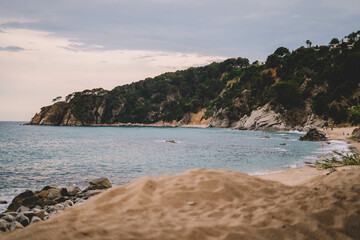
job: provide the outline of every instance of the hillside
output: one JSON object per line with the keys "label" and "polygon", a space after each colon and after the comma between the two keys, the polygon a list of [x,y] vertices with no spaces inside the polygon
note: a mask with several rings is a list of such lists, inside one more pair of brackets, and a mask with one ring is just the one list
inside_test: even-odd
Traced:
{"label": "hillside", "polygon": [[[247,58],[232,58],[219,63],[213,63],[204,67],[190,68],[186,70],[165,73],[158,76],[130,84],[116,87],[110,92],[101,88],[72,93],[65,97],[65,101],[56,101],[53,105],[44,107],[34,116],[29,124],[52,125],[86,125],[132,123],[146,124],[167,123],[178,125],[209,123],[211,127],[233,127],[239,129],[252,129],[285,130],[296,129],[301,130],[312,126],[323,127],[349,123],[354,124],[360,123],[360,104],[359,100],[360,92],[360,31],[348,35],[341,43],[336,39],[332,39],[329,46],[301,47],[291,52],[286,47],[281,47],[268,57],[265,64],[261,64],[257,61],[251,64]],[[196,113],[200,113],[202,121],[195,121],[192,117]]]}

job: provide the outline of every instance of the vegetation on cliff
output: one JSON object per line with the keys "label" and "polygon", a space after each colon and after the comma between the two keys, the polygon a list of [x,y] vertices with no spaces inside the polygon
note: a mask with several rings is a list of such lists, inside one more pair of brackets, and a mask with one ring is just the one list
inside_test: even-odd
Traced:
{"label": "vegetation on cliff", "polygon": [[[345,122],[360,123],[359,103],[360,87],[360,43],[359,39],[360,31],[349,35],[342,43],[332,39],[328,46],[301,47],[291,52],[285,47],[277,48],[273,54],[269,55],[265,63],[254,62],[250,64],[247,58],[231,58],[219,63],[213,63],[209,65],[180,71],[166,73],[134,83],[116,87],[111,92],[100,88],[71,94],[65,97],[65,101],[61,105],[62,110],[57,111],[52,125],[72,125],[63,118],[79,120],[83,125],[94,124],[110,124],[119,122],[126,123],[154,123],[160,121],[180,121],[189,112],[196,112],[205,108],[204,118],[215,117],[220,114],[225,114],[231,123],[235,123],[245,115],[249,115],[252,111],[268,103],[275,112],[281,113],[288,125],[294,126],[303,124],[310,115],[314,114],[328,122],[337,124]],[[49,111],[51,107],[44,107],[42,112],[33,118],[32,124],[41,124],[41,120]]]}

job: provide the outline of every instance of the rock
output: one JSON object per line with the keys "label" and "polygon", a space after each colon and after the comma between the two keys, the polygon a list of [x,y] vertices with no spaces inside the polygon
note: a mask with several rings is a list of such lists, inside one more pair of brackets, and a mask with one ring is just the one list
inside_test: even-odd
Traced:
{"label": "rock", "polygon": [[226,110],[221,108],[215,113],[213,118],[212,119],[209,124],[209,127],[224,128],[226,128],[230,126],[230,121],[226,113]]}
{"label": "rock", "polygon": [[250,116],[244,115],[238,122],[233,129],[246,130],[272,130],[277,131],[284,130],[288,130],[290,129],[282,118],[280,114],[274,112],[271,108],[269,104],[266,104],[266,105],[251,112]]}
{"label": "rock", "polygon": [[83,191],[86,191],[100,189],[107,189],[112,187],[112,186],[108,178],[99,178],[101,179],[96,179],[89,182],[90,184],[90,186]]}
{"label": "rock", "polygon": [[69,189],[68,192],[68,193],[70,196],[74,196],[81,192],[81,189],[77,187],[73,187]]}
{"label": "rock", "polygon": [[66,201],[67,199],[64,197],[62,196],[54,200],[58,203],[61,203]]}
{"label": "rock", "polygon": [[35,216],[41,219],[42,221],[44,218],[45,214],[45,210],[42,210],[38,209],[34,211]]}
{"label": "rock", "polygon": [[25,227],[28,225],[29,225],[30,222],[28,216],[27,218],[24,214],[20,213],[15,219],[15,221],[19,222],[20,223]]}
{"label": "rock", "polygon": [[60,204],[56,204],[54,207],[55,211],[60,211],[65,209],[64,205]]}
{"label": "rock", "polygon": [[16,218],[10,214],[8,214],[4,216],[0,219],[6,220],[7,222],[11,222]]}
{"label": "rock", "polygon": [[21,205],[22,201],[26,199],[27,198],[31,197],[35,194],[32,191],[28,190],[24,191],[26,192],[21,193],[13,199],[11,203],[8,207],[6,211],[7,212],[15,212]]}
{"label": "rock", "polygon": [[43,201],[43,208],[45,206],[49,206],[58,204],[56,201],[52,200],[47,200]]}
{"label": "rock", "polygon": [[8,202],[4,200],[0,200],[0,204],[7,204]]}
{"label": "rock", "polygon": [[5,219],[0,219],[0,231],[3,231],[4,232],[9,230],[9,225],[8,221],[4,220]]}
{"label": "rock", "polygon": [[164,142],[171,143],[178,143],[176,141],[172,140],[167,140]]}
{"label": "rock", "polygon": [[323,128],[323,127],[328,125],[329,123],[326,121],[322,119],[318,116],[314,114],[310,114],[312,115],[309,115],[305,123],[304,123],[302,128],[301,131],[308,131],[313,128]]}
{"label": "rock", "polygon": [[68,200],[64,202],[64,207],[66,208],[74,205],[74,203],[70,200]]}
{"label": "rock", "polygon": [[54,185],[48,185],[44,187],[41,191],[45,191],[50,189],[54,189],[58,188]]}
{"label": "rock", "polygon": [[84,191],[81,195],[85,200],[91,197],[101,193],[104,191],[102,190],[87,190],[89,191]]}
{"label": "rock", "polygon": [[10,222],[9,229],[11,231],[15,230],[17,229],[21,229],[25,227],[20,223],[16,221],[15,221],[11,223]]}
{"label": "rock", "polygon": [[34,223],[42,221],[39,217],[35,216],[31,219],[31,224]]}
{"label": "rock", "polygon": [[69,196],[69,194],[66,188],[61,188],[60,191],[61,196]]}
{"label": "rock", "polygon": [[352,133],[352,136],[354,140],[359,141],[360,141],[360,128],[355,128]]}
{"label": "rock", "polygon": [[17,210],[17,213],[22,213],[28,211],[30,211],[30,208],[24,206],[20,206]]}
{"label": "rock", "polygon": [[32,216],[33,218],[36,214],[34,212],[30,211],[27,211],[22,214],[25,215],[28,219],[32,219]]}
{"label": "rock", "polygon": [[183,117],[179,122],[180,125],[184,125],[189,124],[191,120],[191,116],[189,112],[187,113],[185,113]]}
{"label": "rock", "polygon": [[327,141],[326,134],[323,132],[316,129],[317,128],[313,128],[309,130],[304,136],[299,138],[300,141]]}
{"label": "rock", "polygon": [[286,143],[282,143],[278,145],[285,146],[286,144]]}
{"label": "rock", "polygon": [[31,197],[24,199],[21,204],[26,207],[31,208],[35,207],[38,201],[38,197],[36,196],[31,196]]}
{"label": "rock", "polygon": [[12,216],[15,217],[16,217],[18,213],[16,212],[6,212],[7,214]]}
{"label": "rock", "polygon": [[263,139],[270,139],[270,137],[269,136],[266,136],[262,137],[259,138]]}
{"label": "rock", "polygon": [[54,200],[62,196],[61,193],[61,189],[57,188],[53,188],[48,190],[49,192],[46,198],[48,200]]}

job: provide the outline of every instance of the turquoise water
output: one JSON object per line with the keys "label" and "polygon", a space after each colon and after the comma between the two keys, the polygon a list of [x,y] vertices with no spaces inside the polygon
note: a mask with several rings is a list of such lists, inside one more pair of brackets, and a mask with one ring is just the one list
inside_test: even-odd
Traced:
{"label": "turquoise water", "polygon": [[[226,169],[254,174],[282,170],[303,165],[303,161],[313,161],[329,151],[343,149],[349,146],[345,143],[335,141],[322,147],[322,143],[316,142],[301,142],[296,140],[303,134],[296,133],[256,132],[221,129],[133,127],[62,127],[40,126],[25,126],[18,122],[0,122],[0,200],[10,201],[17,194],[27,189],[38,189],[48,184],[62,185],[75,184],[81,187],[86,186],[86,181],[101,177],[108,177],[114,185],[124,184],[134,179],[145,175],[150,176],[179,173],[192,168]],[[6,205],[0,205],[0,211],[5,210]],[[164,140],[174,140],[178,143],[169,143]],[[261,138],[267,135],[271,138]],[[286,142],[285,146],[279,145]]]}

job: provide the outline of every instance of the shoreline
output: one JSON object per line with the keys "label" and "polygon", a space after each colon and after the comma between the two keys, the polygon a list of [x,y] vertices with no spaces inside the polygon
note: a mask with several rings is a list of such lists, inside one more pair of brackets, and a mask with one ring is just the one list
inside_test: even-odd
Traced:
{"label": "shoreline", "polygon": [[[329,171],[328,170],[318,169],[314,167],[305,166],[303,167],[295,168],[286,170],[279,172],[268,173],[260,175],[254,175],[254,176],[262,179],[276,181],[291,186],[304,184],[311,181],[317,177],[326,175]],[[343,127],[341,128],[333,128],[333,130],[324,130],[329,140],[334,140],[343,141],[350,144],[355,147],[356,151],[360,152],[360,143],[350,139],[352,132],[356,127]],[[342,171],[349,169],[355,169],[359,170],[360,166],[345,166],[338,169]]]}
{"label": "shoreline", "polygon": [[[151,177],[142,177],[124,185],[114,187],[103,192],[78,205],[70,207],[48,219],[31,225],[23,229],[1,234],[4,239],[52,240],[73,239],[85,240],[93,239],[241,239],[356,239],[360,232],[356,225],[360,220],[360,205],[356,203],[360,197],[360,184],[357,180],[360,176],[360,166],[346,166],[331,174],[326,170],[309,167],[290,169],[286,171],[253,176],[239,172],[223,170],[192,169],[180,174]],[[339,128],[328,133],[329,140],[351,141],[346,138],[345,129]],[[346,133],[353,130],[346,128]]]}

